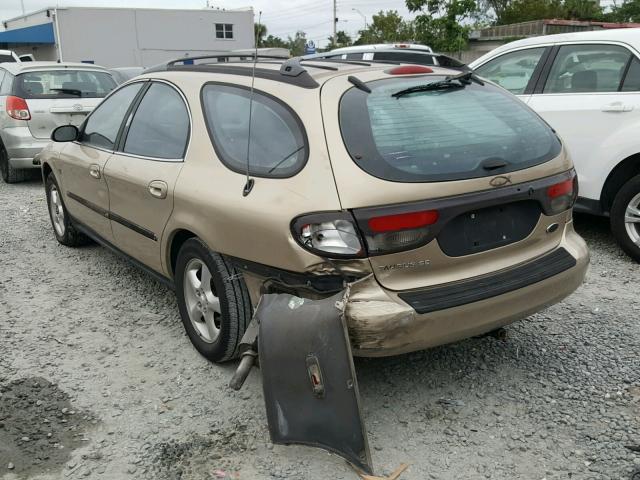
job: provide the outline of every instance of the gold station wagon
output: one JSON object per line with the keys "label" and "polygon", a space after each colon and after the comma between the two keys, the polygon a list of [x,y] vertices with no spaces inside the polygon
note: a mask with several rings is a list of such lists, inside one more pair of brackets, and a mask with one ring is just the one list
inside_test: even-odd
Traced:
{"label": "gold station wagon", "polygon": [[438,67],[344,60],[255,58],[249,61],[218,56],[170,62],[118,87],[77,127],[68,124],[53,131],[53,142],[39,155],[54,234],[62,245],[79,246],[89,238],[103,244],[175,289],[180,313],[189,337],[199,352],[216,363],[233,358],[256,305],[265,293],[284,293],[318,301],[348,290],[344,314],[353,353],[362,356],[384,356],[423,349],[492,331],[563,299],[581,284],[589,261],[587,246],[573,229],[572,210],[578,191],[574,168],[555,132],[529,108],[505,90],[469,72]]}

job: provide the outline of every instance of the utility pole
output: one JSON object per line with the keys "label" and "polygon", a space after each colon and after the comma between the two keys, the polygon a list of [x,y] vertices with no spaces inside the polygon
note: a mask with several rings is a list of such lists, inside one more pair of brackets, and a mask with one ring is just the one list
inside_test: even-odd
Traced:
{"label": "utility pole", "polygon": [[338,23],[337,14],[337,0],[333,0],[333,39],[332,41],[334,49],[337,44],[337,21]]}

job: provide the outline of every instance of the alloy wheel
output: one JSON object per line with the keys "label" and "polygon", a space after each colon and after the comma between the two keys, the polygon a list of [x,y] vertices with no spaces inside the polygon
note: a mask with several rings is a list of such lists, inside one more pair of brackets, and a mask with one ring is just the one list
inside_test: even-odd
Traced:
{"label": "alloy wheel", "polygon": [[638,246],[640,246],[640,192],[629,203],[625,212],[625,228],[630,239]]}
{"label": "alloy wheel", "polygon": [[220,300],[216,293],[213,285],[212,276],[206,264],[198,258],[193,258],[188,263],[184,271],[184,296],[188,314],[191,322],[194,328],[203,341],[210,343],[214,343],[220,334],[220,327],[221,311]]}
{"label": "alloy wheel", "polygon": [[65,216],[64,207],[61,200],[58,189],[55,185],[51,185],[49,192],[49,207],[53,225],[59,237],[63,237],[65,233]]}

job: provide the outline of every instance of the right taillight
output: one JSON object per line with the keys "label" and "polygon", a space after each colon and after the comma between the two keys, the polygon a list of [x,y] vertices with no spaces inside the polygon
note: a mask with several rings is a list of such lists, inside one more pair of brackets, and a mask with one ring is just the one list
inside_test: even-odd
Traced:
{"label": "right taillight", "polygon": [[364,234],[368,250],[371,255],[379,255],[411,249],[425,244],[432,235],[432,226],[438,222],[440,216],[438,210],[422,210],[424,211],[407,212],[395,214],[375,216],[368,218]]}
{"label": "right taillight", "polygon": [[546,194],[549,206],[552,214],[560,213],[569,209],[573,206],[578,196],[578,182],[577,177],[574,172],[572,177],[547,187]]}
{"label": "right taillight", "polygon": [[6,100],[6,111],[9,116],[14,119],[19,120],[30,120],[31,116],[26,100],[22,98],[14,96],[8,96]]}

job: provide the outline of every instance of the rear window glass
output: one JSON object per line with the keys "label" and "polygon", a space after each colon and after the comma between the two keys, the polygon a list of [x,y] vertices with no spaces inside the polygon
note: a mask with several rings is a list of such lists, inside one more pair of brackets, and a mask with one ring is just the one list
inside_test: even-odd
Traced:
{"label": "rear window glass", "polygon": [[[473,83],[463,88],[424,91],[395,98],[392,94],[410,87],[443,80],[442,75],[373,81],[367,84],[373,90],[370,94],[353,87],[342,96],[340,107],[340,126],[346,147],[356,164],[370,174],[383,179],[402,182],[430,182],[483,177],[527,168],[547,161],[558,155],[561,149],[560,141],[550,127],[518,99],[499,88],[487,83],[483,86]],[[497,163],[506,163],[505,167],[498,169],[484,169]]]}
{"label": "rear window glass", "polygon": [[39,71],[24,73],[16,76],[16,80],[14,84],[14,91],[16,96],[29,99],[46,98],[102,98],[115,88],[116,83],[110,74],[103,72],[76,70],[54,70],[50,71]]}
{"label": "rear window glass", "polygon": [[16,62],[15,58],[11,55],[0,54],[0,63],[9,62]]}
{"label": "rear window glass", "polygon": [[[291,177],[302,169],[308,156],[307,139],[300,120],[295,113],[277,99],[266,94],[255,91],[252,102],[250,89],[218,84],[206,84],[202,91],[202,103],[209,132],[218,157],[226,166],[235,171],[244,173],[247,165],[247,155],[249,151],[249,170],[252,175],[266,177]],[[251,137],[249,142],[249,113],[250,103],[252,103],[252,117]]]}
{"label": "rear window glass", "polygon": [[421,53],[402,51],[394,51],[392,52],[375,52],[373,58],[374,60],[381,61],[390,61],[410,63],[429,65],[435,65],[434,55],[425,53]]}

